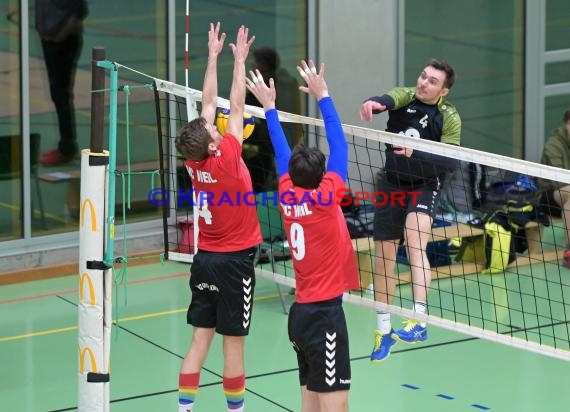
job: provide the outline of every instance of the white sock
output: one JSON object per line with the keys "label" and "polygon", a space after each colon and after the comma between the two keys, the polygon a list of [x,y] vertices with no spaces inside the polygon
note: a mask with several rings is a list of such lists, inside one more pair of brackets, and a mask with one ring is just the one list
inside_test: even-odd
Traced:
{"label": "white sock", "polygon": [[378,311],[376,312],[377,316],[377,329],[384,335],[390,333],[390,332],[392,328],[391,324],[390,313],[380,312]]}
{"label": "white sock", "polygon": [[245,404],[245,400],[243,404],[240,408],[234,409],[228,409],[228,412],[243,412],[244,410]]}
{"label": "white sock", "polygon": [[[417,313],[424,314],[426,313],[427,305],[425,302],[419,301],[414,301],[414,311]],[[424,322],[420,322],[420,326],[425,327],[426,327],[426,323]]]}

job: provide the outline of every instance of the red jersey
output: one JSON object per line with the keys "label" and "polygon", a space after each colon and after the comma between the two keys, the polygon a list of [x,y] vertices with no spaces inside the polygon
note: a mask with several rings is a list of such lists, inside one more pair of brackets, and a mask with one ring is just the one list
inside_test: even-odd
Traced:
{"label": "red jersey", "polygon": [[225,134],[218,147],[218,152],[201,161],[186,160],[185,165],[190,175],[199,212],[198,217],[198,223],[199,231],[198,244],[199,249],[212,252],[233,252],[243,250],[258,245],[262,240],[262,236],[256,209],[250,174],[241,157],[242,148],[234,136],[230,134]]}
{"label": "red jersey", "polygon": [[288,172],[281,177],[279,185],[279,199],[296,278],[296,301],[302,303],[319,302],[337,297],[346,291],[359,288],[359,282],[355,254],[344,217],[335,195],[337,190],[346,188],[338,173],[328,172],[317,189],[312,190],[294,187]]}

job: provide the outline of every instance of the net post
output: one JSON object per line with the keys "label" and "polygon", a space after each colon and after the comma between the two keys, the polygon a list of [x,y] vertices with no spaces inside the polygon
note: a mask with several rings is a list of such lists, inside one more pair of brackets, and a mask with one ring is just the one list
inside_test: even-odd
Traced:
{"label": "net post", "polygon": [[92,71],[91,102],[91,124],[90,147],[91,153],[103,153],[103,138],[104,116],[104,106],[105,92],[103,91],[105,87],[105,69],[97,65],[98,61],[106,60],[106,52],[104,47],[92,47],[92,59],[91,63]]}
{"label": "net post", "polygon": [[99,65],[105,58],[105,48],[96,47],[92,49],[91,131],[89,150],[85,149],[81,151],[79,246],[79,270],[78,335],[79,368],[78,379],[78,411],[96,410],[106,412],[110,411],[110,376],[109,372],[111,321],[111,274],[108,266],[104,264],[105,229],[101,223],[105,220],[105,195],[106,167],[109,161],[109,153],[103,150],[103,138],[105,86],[105,68]]}

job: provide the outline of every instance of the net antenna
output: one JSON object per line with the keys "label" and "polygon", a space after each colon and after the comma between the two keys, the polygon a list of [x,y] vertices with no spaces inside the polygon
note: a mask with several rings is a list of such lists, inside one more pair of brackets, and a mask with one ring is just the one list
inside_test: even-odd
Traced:
{"label": "net antenna", "polygon": [[[196,101],[192,97],[189,86],[189,45],[190,23],[190,17],[189,0],[186,0],[185,29],[185,77],[186,97],[187,117],[188,121],[199,117],[196,105]],[[193,215],[192,220],[195,224],[193,226],[193,251],[195,255],[197,253],[199,228],[198,227],[198,209],[195,192],[192,192],[193,202]]]}

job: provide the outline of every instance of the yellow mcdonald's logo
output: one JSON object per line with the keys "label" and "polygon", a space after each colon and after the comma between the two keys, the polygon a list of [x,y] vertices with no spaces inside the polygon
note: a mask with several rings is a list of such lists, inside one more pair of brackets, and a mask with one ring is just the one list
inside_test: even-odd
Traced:
{"label": "yellow mcdonald's logo", "polygon": [[84,273],[80,276],[79,289],[79,295],[80,301],[84,301],[84,282],[87,281],[87,285],[89,290],[89,302],[91,305],[95,305],[96,301],[96,297],[93,283],[91,278],[89,274],[85,273]]}
{"label": "yellow mcdonald's logo", "polygon": [[82,228],[84,225],[84,220],[85,210],[88,205],[89,207],[90,214],[91,220],[91,229],[94,233],[97,229],[97,223],[95,209],[92,201],[88,198],[82,202],[81,208],[80,219],[80,224]]}
{"label": "yellow mcdonald's logo", "polygon": [[84,348],[82,351],[78,346],[79,354],[79,370],[80,374],[84,374],[85,370],[85,361],[86,355],[89,355],[89,357],[91,368],[91,372],[97,373],[97,366],[95,357],[93,351],[89,348]]}

